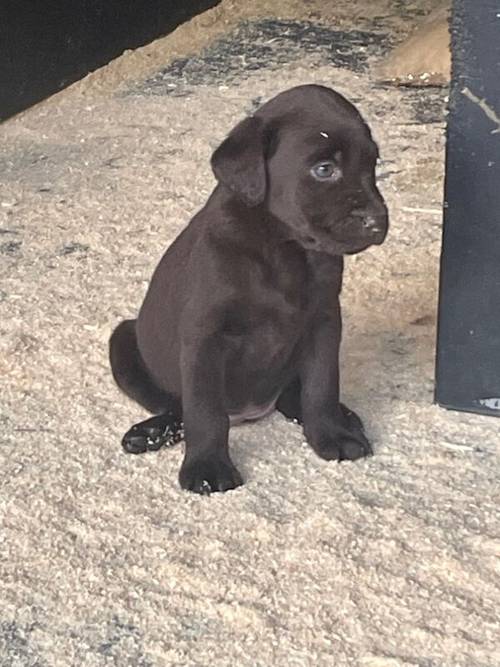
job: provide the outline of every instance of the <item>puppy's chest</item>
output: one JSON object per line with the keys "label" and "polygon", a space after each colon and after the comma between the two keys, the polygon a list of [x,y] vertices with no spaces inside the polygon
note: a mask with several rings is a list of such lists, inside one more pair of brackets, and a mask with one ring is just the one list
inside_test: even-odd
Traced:
{"label": "puppy's chest", "polygon": [[305,317],[310,299],[309,277],[306,266],[302,263],[289,261],[285,263],[276,262],[275,264],[264,265],[249,273],[250,288],[247,293],[245,314],[248,324],[270,331],[299,326]]}
{"label": "puppy's chest", "polygon": [[250,279],[251,288],[247,290],[245,296],[228,311],[224,332],[250,364],[262,362],[267,365],[288,354],[305,328],[309,311],[309,297],[306,276],[300,271],[295,274],[274,271],[255,273]]}
{"label": "puppy's chest", "polygon": [[288,355],[290,350],[310,327],[318,311],[326,309],[336,302],[341,278],[341,267],[335,259],[318,257],[317,252],[312,259],[303,253],[291,249],[276,253],[264,261],[241,267],[238,295],[227,312],[224,331],[247,357],[264,358],[266,363]]}
{"label": "puppy's chest", "polygon": [[286,342],[295,338],[302,329],[307,318],[307,302],[305,298],[283,294],[276,290],[269,290],[259,299],[248,299],[229,310],[225,319],[224,334],[235,342],[249,346],[264,347],[271,344],[278,345],[282,342]]}
{"label": "puppy's chest", "polygon": [[244,386],[250,389],[256,384],[261,384],[266,378],[272,386],[287,366],[288,366],[303,332],[303,316],[300,310],[292,309],[288,306],[285,312],[282,303],[279,309],[252,309],[238,313],[231,326],[225,330],[225,344],[228,379],[231,386]]}

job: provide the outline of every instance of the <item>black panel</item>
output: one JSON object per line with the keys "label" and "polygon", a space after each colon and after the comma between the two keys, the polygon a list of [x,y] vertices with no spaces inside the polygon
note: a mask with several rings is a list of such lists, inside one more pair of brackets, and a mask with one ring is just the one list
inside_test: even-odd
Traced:
{"label": "black panel", "polygon": [[186,19],[216,4],[218,0],[0,0],[0,121],[28,107],[107,63],[125,50],[141,46],[170,31]]}
{"label": "black panel", "polygon": [[453,70],[448,129],[445,208],[442,254],[438,336],[436,400],[440,405],[460,410],[500,415],[500,387],[500,3],[496,0],[455,0],[452,23]]}

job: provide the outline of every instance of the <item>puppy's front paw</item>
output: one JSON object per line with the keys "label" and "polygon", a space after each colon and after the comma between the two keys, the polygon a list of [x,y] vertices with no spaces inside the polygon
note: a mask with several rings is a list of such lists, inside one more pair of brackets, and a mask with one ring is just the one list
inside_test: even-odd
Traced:
{"label": "puppy's front paw", "polygon": [[358,415],[352,410],[342,403],[340,405],[340,424],[331,425],[331,431],[311,439],[311,444],[315,452],[323,459],[330,461],[353,461],[373,454],[373,450],[365,435],[363,428],[363,423]]}
{"label": "puppy's front paw", "polygon": [[216,456],[206,459],[196,459],[188,462],[184,461],[181,467],[179,477],[179,481],[182,488],[203,495],[208,495],[214,492],[224,492],[242,485],[243,481],[239,472],[229,459],[223,459]]}
{"label": "puppy's front paw", "polygon": [[371,446],[365,435],[363,428],[363,424],[359,416],[344,405],[340,403],[340,424],[336,423],[330,424],[330,428],[325,428],[322,433],[313,433],[309,435],[308,440],[316,453],[322,458],[326,460],[335,460],[340,461],[349,460],[353,460],[372,455],[373,451]]}
{"label": "puppy's front paw", "polygon": [[340,402],[340,409],[346,425],[349,430],[356,432],[360,431],[363,432],[364,428],[363,422],[357,413],[350,409],[344,404]]}

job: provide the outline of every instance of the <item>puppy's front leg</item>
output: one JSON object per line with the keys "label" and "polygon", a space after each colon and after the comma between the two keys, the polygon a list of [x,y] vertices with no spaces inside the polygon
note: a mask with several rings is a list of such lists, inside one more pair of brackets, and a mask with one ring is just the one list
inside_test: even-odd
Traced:
{"label": "puppy's front leg", "polygon": [[300,376],[301,384],[301,402],[304,432],[308,442],[319,456],[328,460],[354,460],[372,453],[371,447],[363,432],[362,423],[358,416],[339,402],[339,352],[341,333],[341,324],[340,307],[338,303],[336,309],[328,318],[316,323],[311,337],[308,341],[303,357]]}
{"label": "puppy's front leg", "polygon": [[223,394],[223,364],[222,353],[215,337],[199,343],[183,344],[181,356],[182,388],[182,399],[185,440],[185,457],[180,470],[179,479],[182,488],[202,494],[232,489],[243,484],[241,476],[230,459],[228,445],[229,419],[224,407]]}

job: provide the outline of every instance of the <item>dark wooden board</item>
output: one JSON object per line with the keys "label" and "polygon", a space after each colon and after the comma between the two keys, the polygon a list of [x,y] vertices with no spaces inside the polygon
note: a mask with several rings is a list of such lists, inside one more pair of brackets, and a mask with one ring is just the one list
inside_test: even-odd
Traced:
{"label": "dark wooden board", "polygon": [[436,388],[436,401],[444,407],[500,416],[500,3],[496,0],[454,0],[452,23],[453,66],[447,141],[445,205],[440,285]]}

